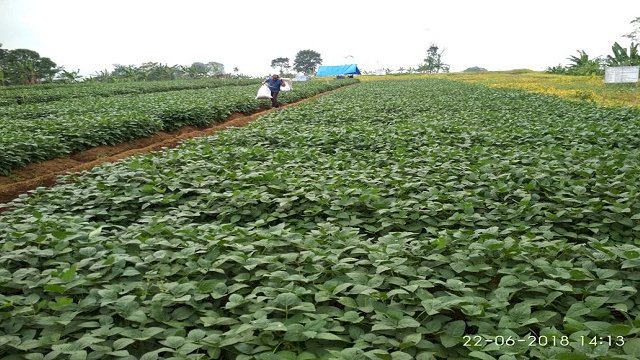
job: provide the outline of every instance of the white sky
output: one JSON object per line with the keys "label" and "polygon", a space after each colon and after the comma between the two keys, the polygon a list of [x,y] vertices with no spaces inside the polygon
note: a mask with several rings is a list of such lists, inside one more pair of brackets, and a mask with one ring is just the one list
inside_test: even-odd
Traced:
{"label": "white sky", "polygon": [[227,0],[215,1],[193,0],[0,0],[0,41],[5,49],[28,48],[36,51],[69,70],[80,70],[83,75],[95,74],[99,70],[112,69],[112,64],[138,65],[149,60],[171,65],[215,61],[223,63],[227,72],[238,66],[241,73],[260,76],[275,72],[270,66],[271,59],[288,56],[292,63],[298,50],[311,49],[320,53],[325,66],[356,62],[362,70],[418,66],[425,57],[427,49],[432,41],[446,49],[442,59],[456,72],[476,65],[493,71],[526,68],[543,71],[548,66],[568,63],[566,58],[584,49],[591,57],[610,54],[615,40],[628,47],[629,41],[621,36],[633,30],[630,21],[640,15],[640,0],[613,0],[606,2],[593,2],[585,0],[444,0],[440,2],[404,0],[382,2],[325,0],[314,2],[287,0],[271,1]]}

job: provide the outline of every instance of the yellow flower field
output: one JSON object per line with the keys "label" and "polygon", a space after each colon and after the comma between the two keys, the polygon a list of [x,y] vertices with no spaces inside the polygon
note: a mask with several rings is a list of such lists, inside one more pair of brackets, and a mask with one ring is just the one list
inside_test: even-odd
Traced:
{"label": "yellow flower field", "polygon": [[362,81],[396,80],[435,77],[474,83],[480,83],[492,87],[521,89],[533,92],[549,94],[565,98],[584,101],[592,101],[605,106],[625,106],[640,107],[640,88],[631,84],[609,84],[605,85],[602,76],[574,76],[550,74],[525,70],[514,70],[503,72],[457,73],[439,74],[410,74],[377,76],[371,75],[365,75],[357,77]]}

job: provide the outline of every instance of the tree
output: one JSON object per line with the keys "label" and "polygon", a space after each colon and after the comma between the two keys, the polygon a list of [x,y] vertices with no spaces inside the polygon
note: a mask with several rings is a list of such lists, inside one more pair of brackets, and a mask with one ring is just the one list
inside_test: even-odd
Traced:
{"label": "tree", "polygon": [[633,26],[634,26],[634,30],[627,34],[622,36],[630,39],[631,41],[636,43],[640,43],[640,17],[637,17],[629,23]]}
{"label": "tree", "polygon": [[4,86],[4,77],[5,79],[4,72],[5,67],[4,60],[7,52],[9,52],[5,49],[2,49],[2,45],[0,42],[0,86]]}
{"label": "tree", "polygon": [[322,64],[322,59],[319,53],[315,51],[307,49],[299,51],[296,55],[293,66],[294,70],[301,72],[308,75],[315,73],[315,70],[318,65]]}
{"label": "tree", "polygon": [[209,76],[220,76],[224,74],[224,65],[220,63],[216,62],[208,62],[207,65],[209,69]]}
{"label": "tree", "polygon": [[35,84],[44,81],[51,81],[58,70],[55,63],[49,57],[42,57],[35,51],[27,49],[13,49],[2,53],[2,65],[5,82],[10,85],[25,84]]}
{"label": "tree", "polygon": [[197,79],[209,77],[219,76],[224,74],[224,65],[220,63],[216,62],[210,62],[206,63],[198,62],[194,62],[191,66],[187,67],[181,67],[181,71],[185,72],[188,77],[193,79]]}
{"label": "tree", "polygon": [[191,66],[187,67],[183,67],[183,71],[186,73],[189,78],[193,79],[197,79],[206,77],[209,71],[209,69],[207,65],[203,63],[199,62],[194,62]]}
{"label": "tree", "polygon": [[427,56],[424,60],[424,64],[420,66],[418,70],[423,71],[429,73],[437,73],[441,71],[448,72],[449,68],[449,65],[442,63],[442,57],[444,50],[438,52],[439,48],[436,44],[432,43],[427,51]]}
{"label": "tree", "polygon": [[273,59],[271,62],[271,67],[275,69],[277,67],[281,68],[280,69],[280,75],[282,76],[284,73],[284,69],[288,70],[290,68],[290,64],[289,63],[290,59],[289,58],[279,57],[280,58]]}

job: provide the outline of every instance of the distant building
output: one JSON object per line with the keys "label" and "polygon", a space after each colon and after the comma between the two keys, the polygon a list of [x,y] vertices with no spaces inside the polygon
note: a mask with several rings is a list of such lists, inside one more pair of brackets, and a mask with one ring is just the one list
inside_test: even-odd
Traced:
{"label": "distant building", "polygon": [[355,64],[346,64],[348,65],[324,66],[320,66],[316,72],[316,76],[320,77],[337,76],[343,77],[348,76],[352,77],[354,75],[360,75],[361,73],[357,65]]}

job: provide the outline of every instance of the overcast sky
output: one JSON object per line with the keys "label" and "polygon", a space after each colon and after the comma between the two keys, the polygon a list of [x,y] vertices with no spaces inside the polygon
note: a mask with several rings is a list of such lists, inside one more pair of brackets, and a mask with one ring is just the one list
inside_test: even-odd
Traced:
{"label": "overcast sky", "polygon": [[443,60],[456,72],[476,65],[493,71],[526,68],[537,70],[567,62],[566,58],[584,49],[590,56],[608,55],[615,40],[628,46],[629,41],[621,36],[633,30],[630,21],[640,15],[640,0],[613,0],[605,2],[593,2],[582,0],[463,0],[421,1],[399,0],[379,2],[325,0],[313,2],[291,0],[269,1],[229,0],[214,1],[196,0],[0,0],[0,41],[5,49],[28,48],[36,51],[69,70],[80,70],[84,76],[103,69],[111,70],[113,64],[138,65],[151,60],[169,65],[216,61],[224,64],[229,73],[235,66],[246,75],[264,75],[274,72],[269,63],[276,57],[289,57],[292,63],[298,50],[311,49],[320,53],[325,66],[356,62],[362,70],[419,66],[431,42],[445,49]]}

